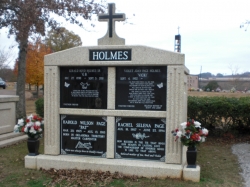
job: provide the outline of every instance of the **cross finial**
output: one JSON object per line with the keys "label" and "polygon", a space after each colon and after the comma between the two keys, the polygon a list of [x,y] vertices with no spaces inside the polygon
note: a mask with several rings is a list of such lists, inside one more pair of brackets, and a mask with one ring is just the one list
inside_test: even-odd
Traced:
{"label": "cross finial", "polygon": [[115,5],[114,3],[110,3],[109,5],[108,3],[108,14],[102,14],[98,15],[98,21],[104,21],[108,22],[108,29],[106,35],[102,38],[98,40],[98,44],[101,45],[123,45],[125,44],[125,40],[123,38],[119,38],[116,33],[115,30],[115,21],[124,21],[125,19],[125,14],[121,13],[115,13]]}

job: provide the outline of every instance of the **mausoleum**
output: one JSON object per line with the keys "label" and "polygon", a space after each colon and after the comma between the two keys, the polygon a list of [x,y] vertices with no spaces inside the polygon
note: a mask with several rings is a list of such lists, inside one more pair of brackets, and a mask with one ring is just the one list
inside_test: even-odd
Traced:
{"label": "mausoleum", "polygon": [[99,15],[99,21],[106,21],[108,26],[106,35],[98,41],[98,46],[78,47],[51,54],[45,56],[45,78],[44,111],[45,117],[44,154],[35,156],[25,156],[25,167],[36,169],[42,168],[47,169],[53,168],[60,169],[86,169],[107,171],[148,177],[173,178],[182,178],[186,180],[199,181],[200,175],[200,167],[192,168],[186,168],[186,151],[182,144],[174,141],[171,131],[187,119],[187,76],[190,72],[185,66],[185,54],[139,45],[125,45],[125,39],[119,38],[115,31],[115,22],[125,20],[125,14],[115,13],[115,4],[109,4],[108,13]]}

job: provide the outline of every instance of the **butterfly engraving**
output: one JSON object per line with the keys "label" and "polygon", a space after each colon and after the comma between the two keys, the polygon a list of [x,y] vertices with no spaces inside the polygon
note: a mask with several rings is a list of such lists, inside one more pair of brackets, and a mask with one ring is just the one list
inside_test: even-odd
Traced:
{"label": "butterfly engraving", "polygon": [[163,83],[162,82],[159,84],[157,84],[158,88],[162,88],[163,87]]}
{"label": "butterfly engraving", "polygon": [[68,88],[70,85],[69,83],[65,82],[64,86]]}

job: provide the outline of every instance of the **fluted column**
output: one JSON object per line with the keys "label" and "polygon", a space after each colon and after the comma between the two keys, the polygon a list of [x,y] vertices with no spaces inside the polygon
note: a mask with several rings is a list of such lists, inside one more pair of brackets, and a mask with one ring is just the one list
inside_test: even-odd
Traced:
{"label": "fluted column", "polygon": [[60,89],[59,85],[59,67],[57,66],[45,66],[45,75],[44,86],[45,84],[44,91],[44,116],[45,122],[44,120],[45,129],[44,148],[44,152],[45,154],[56,155],[60,154],[60,132],[59,111],[59,103],[60,105],[59,96],[60,96],[59,89]]}

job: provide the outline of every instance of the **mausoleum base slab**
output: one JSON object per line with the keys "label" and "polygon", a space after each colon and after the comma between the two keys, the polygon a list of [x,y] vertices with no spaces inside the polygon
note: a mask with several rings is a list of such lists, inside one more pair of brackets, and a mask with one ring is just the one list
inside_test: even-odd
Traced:
{"label": "mausoleum base slab", "polygon": [[[38,169],[42,168],[47,170],[51,168],[60,169],[76,169],[83,170],[87,169],[103,171],[109,171],[112,173],[116,172],[120,172],[127,175],[134,175],[146,177],[171,178],[182,178],[182,174],[183,166],[175,164],[165,164],[161,162],[151,161],[138,160],[116,159],[110,159],[102,158],[90,157],[71,155],[61,155],[57,156],[45,155],[39,155],[34,157],[28,156],[25,157],[25,167],[28,168]],[[36,163],[33,161],[36,157]]]}

